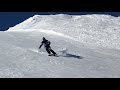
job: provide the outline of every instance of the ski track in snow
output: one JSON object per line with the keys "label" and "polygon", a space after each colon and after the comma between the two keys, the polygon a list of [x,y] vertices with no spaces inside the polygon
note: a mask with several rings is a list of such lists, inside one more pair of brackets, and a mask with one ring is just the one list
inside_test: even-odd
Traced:
{"label": "ski track in snow", "polygon": [[[73,46],[71,47],[74,51],[71,52],[74,54],[76,50],[75,47],[78,47],[82,49],[78,49],[82,52],[80,54],[84,56],[85,58],[81,59],[77,59],[73,57],[69,58],[70,57],[52,57],[46,58],[47,53],[44,51],[43,53],[39,53],[38,54],[37,49],[32,49],[28,47],[28,50],[25,46],[25,49],[24,46],[20,47],[21,46],[16,46],[15,50],[16,49],[21,50],[21,56],[17,55],[22,58],[18,61],[22,62],[20,67],[19,65],[15,68],[21,67],[19,68],[23,67],[21,71],[21,77],[53,77],[101,77],[99,76],[104,77],[106,76],[102,75],[96,75],[92,72],[90,72],[88,71],[93,71],[98,69],[99,71],[103,69],[104,70],[107,66],[103,64],[103,65],[98,66],[101,61],[100,61],[102,57],[100,56],[104,56],[103,59],[105,58],[105,54],[101,55],[102,51],[98,52],[93,52],[94,49],[88,49],[88,47],[83,47],[83,48],[80,46],[76,46],[77,45],[80,45],[75,41],[73,40],[72,42],[77,43],[76,44],[74,47],[74,44],[72,43],[71,42],[70,43],[71,39],[69,38],[65,39],[67,37],[63,37],[63,42],[66,42],[67,45],[68,41],[69,41],[69,43],[67,46],[70,44],[73,44]],[[22,44],[22,42],[26,39],[22,40],[21,41],[22,35],[27,33],[21,33],[17,32],[15,33],[10,32],[11,35],[12,33],[15,38],[18,35],[16,34],[21,34],[20,39]],[[32,38],[35,36],[37,37],[38,32],[37,31],[34,36],[32,33],[32,37],[27,38],[27,40],[35,40]],[[15,53],[12,54],[8,53],[9,57],[13,56]],[[113,60],[110,62],[109,58],[108,64],[111,63],[109,64],[113,63]],[[36,73],[37,72],[44,72],[44,75],[41,75],[41,73]],[[53,35],[50,37],[55,37],[59,35]],[[74,71],[77,73],[75,74],[71,73]],[[69,53],[71,49],[70,50],[70,47],[67,53]],[[63,50],[65,49],[58,49],[58,51]],[[94,54],[91,55],[91,50]],[[27,63],[27,67],[25,64],[22,63]],[[82,66],[84,69],[81,71]],[[62,36],[60,36],[56,39],[59,40],[58,38]],[[40,34],[44,34],[40,32],[39,32]],[[45,50],[43,49],[43,47],[41,51]],[[36,64],[34,66],[34,63],[38,63]],[[61,75],[62,71],[64,73]],[[118,77],[114,75],[112,75],[115,77]],[[47,37],[50,35],[47,34],[45,35],[48,35]],[[115,72],[117,71],[112,70]],[[65,45],[61,46],[64,47],[64,46]],[[86,48],[86,50],[83,49]],[[105,60],[104,60],[105,62],[107,61]],[[32,74],[32,75],[29,74],[33,73]],[[15,44],[18,45],[20,44]],[[67,48],[68,50],[68,47],[65,48]],[[30,31],[29,33],[31,33]],[[19,41],[18,39],[17,41]],[[30,41],[26,41],[28,42]],[[35,46],[34,48],[36,48]],[[40,63],[40,67],[39,65]],[[86,67],[86,71],[85,69]],[[89,72],[89,74],[87,73]],[[40,74],[40,76],[38,75]],[[20,77],[19,75],[18,77]],[[17,35],[14,35],[15,34]],[[86,51],[87,50],[89,51]],[[39,66],[36,66],[37,65]],[[91,73],[93,74],[90,74]]]}
{"label": "ski track in snow", "polygon": [[[102,15],[101,16],[97,15],[88,15],[74,16],[64,15],[59,15],[41,16],[37,15],[28,19],[22,23],[17,25],[14,27],[5,32],[0,32],[0,77],[3,78],[8,78],[10,77],[15,78],[20,77],[18,78],[25,77],[34,77],[49,78],[53,77],[54,78],[58,78],[58,77],[62,78],[66,77],[67,78],[71,77],[76,78],[80,77],[83,78],[90,77],[94,78],[99,77],[114,77],[112,78],[120,77],[120,57],[119,42],[117,42],[119,39],[119,18],[110,16]],[[38,53],[38,48],[42,39],[43,35],[45,37],[52,42],[51,45],[52,49],[56,51],[59,55],[59,57],[48,56],[48,55],[43,47],[41,48],[39,52]],[[109,42],[104,42],[104,44],[108,47],[103,47],[105,46],[100,44],[102,43],[96,42],[101,36],[102,38],[100,39],[105,40],[110,39],[111,43],[109,46]],[[108,37],[113,35],[114,32],[114,43],[112,43],[112,39],[108,38]],[[98,37],[94,38],[94,34],[96,37],[98,34]],[[80,39],[77,37],[80,35]],[[91,40],[91,43],[87,42]],[[96,29],[101,28],[98,30]],[[56,22],[61,22],[59,23]],[[95,45],[94,43],[95,40]],[[115,44],[117,43],[118,45]]]}

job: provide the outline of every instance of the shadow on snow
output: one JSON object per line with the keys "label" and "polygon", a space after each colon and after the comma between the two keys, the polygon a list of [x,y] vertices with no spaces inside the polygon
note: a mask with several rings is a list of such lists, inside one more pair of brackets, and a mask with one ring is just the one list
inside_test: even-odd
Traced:
{"label": "shadow on snow", "polygon": [[66,55],[62,57],[67,57],[72,58],[70,57],[74,58],[81,59],[84,57],[80,56],[71,54],[66,53]]}
{"label": "shadow on snow", "polygon": [[84,57],[73,54],[67,53],[68,49],[66,48],[58,52],[61,52],[63,57],[67,57],[71,58],[82,59]]}

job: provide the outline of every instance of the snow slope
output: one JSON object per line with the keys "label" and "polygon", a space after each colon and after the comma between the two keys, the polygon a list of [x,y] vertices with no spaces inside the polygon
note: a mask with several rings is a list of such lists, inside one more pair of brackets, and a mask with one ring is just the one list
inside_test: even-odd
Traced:
{"label": "snow slope", "polygon": [[41,29],[46,30],[54,31],[59,33],[66,34],[67,32],[67,36],[68,36],[72,37],[78,40],[83,43],[101,47],[101,44],[104,47],[108,47],[113,48],[120,49],[120,18],[108,15],[99,15],[95,14],[91,15],[85,15],[75,16],[69,15],[60,14],[56,15],[36,15],[28,19],[22,23],[19,24],[14,27],[10,28],[9,31],[13,30],[22,31],[29,31],[31,29],[35,29],[37,31],[41,31]]}
{"label": "snow slope", "polygon": [[[120,25],[120,18],[107,15],[95,15],[97,14],[89,15],[79,15],[81,16],[67,15],[59,14],[57,15],[36,15],[13,27],[12,27],[5,32],[0,32],[0,77],[14,77],[12,78],[19,77],[24,77],[22,78],[28,77],[26,78],[30,77],[37,78],[35,77],[48,78],[64,78],[64,77],[68,78],[70,77],[75,78],[82,77],[80,78],[85,78],[94,77],[92,78],[101,77],[111,77],[115,78],[116,77],[120,77],[120,55],[119,57],[120,51],[120,29],[119,31]],[[47,54],[44,48],[42,47],[40,51],[38,53],[38,48],[42,39],[43,36],[47,38],[47,39],[51,41],[51,47],[61,56],[57,57],[51,57],[47,56]]]}

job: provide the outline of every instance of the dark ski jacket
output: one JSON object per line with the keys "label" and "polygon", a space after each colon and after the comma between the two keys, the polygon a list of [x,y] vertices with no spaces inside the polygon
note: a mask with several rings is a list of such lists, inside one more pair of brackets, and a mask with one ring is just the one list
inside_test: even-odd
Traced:
{"label": "dark ski jacket", "polygon": [[39,48],[43,47],[42,46],[43,44],[45,48],[51,47],[50,46],[51,42],[47,40],[43,40],[41,43],[40,47]]}

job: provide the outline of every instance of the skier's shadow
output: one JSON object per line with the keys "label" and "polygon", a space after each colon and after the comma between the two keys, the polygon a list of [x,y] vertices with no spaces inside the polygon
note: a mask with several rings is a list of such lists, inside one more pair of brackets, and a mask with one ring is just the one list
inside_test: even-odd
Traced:
{"label": "skier's shadow", "polygon": [[67,53],[66,54],[64,57],[71,57],[79,59],[82,59],[84,57],[80,56]]}
{"label": "skier's shadow", "polygon": [[70,57],[74,58],[81,59],[84,57],[76,55],[68,53],[66,52],[69,50],[66,49],[59,52],[62,52],[62,55],[63,57],[67,57],[72,58]]}

